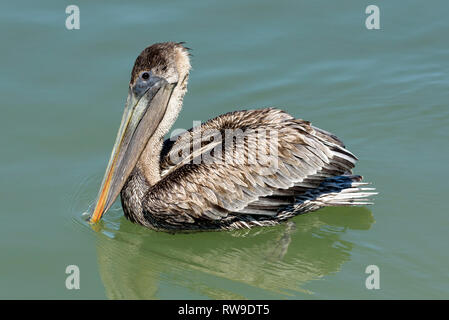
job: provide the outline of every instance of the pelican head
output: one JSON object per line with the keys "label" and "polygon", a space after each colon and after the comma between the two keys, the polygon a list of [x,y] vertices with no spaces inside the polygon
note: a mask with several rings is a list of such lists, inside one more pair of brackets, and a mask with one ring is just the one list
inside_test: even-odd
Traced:
{"label": "pelican head", "polygon": [[90,218],[90,222],[95,223],[99,221],[103,215],[111,206],[120,192],[136,164],[151,137],[157,133],[161,123],[169,114],[180,110],[170,110],[175,103],[170,103],[176,94],[178,84],[185,82],[190,68],[188,53],[181,43],[167,42],[152,45],[143,50],[136,60],[132,70],[128,93],[122,119],[108,165],[103,179],[94,210]]}

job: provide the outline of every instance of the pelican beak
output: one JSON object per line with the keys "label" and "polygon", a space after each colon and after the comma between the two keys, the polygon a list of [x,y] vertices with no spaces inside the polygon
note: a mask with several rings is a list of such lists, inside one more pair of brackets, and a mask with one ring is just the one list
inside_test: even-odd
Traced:
{"label": "pelican beak", "polygon": [[120,192],[136,164],[149,139],[154,133],[164,116],[175,84],[170,84],[164,78],[154,77],[151,82],[151,86],[146,90],[142,92],[137,88],[130,86],[127,100],[121,123],[107,168],[103,179],[94,210],[90,218],[90,223],[95,223],[99,221],[103,215],[111,206]]}

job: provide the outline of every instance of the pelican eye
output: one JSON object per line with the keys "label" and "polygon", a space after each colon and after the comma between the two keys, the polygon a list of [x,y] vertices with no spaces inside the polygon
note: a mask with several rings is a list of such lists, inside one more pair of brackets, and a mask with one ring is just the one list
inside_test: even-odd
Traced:
{"label": "pelican eye", "polygon": [[143,78],[141,79],[148,80],[150,78],[150,74],[148,72],[144,72],[145,73],[142,73],[141,77]]}

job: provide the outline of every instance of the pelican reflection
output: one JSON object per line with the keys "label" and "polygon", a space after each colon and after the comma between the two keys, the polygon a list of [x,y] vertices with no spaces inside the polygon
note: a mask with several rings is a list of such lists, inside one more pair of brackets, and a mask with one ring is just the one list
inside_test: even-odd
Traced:
{"label": "pelican reflection", "polygon": [[188,234],[165,234],[141,228],[118,216],[104,223],[102,231],[97,233],[97,248],[99,269],[105,288],[107,297],[111,299],[140,299],[195,298],[228,299],[247,298],[292,298],[306,294],[314,294],[306,288],[308,283],[331,273],[339,271],[343,264],[350,260],[350,253],[354,245],[341,237],[349,230],[368,230],[374,221],[371,212],[366,208],[360,207],[346,208],[325,208],[315,214],[296,217],[290,222],[270,228],[261,228],[223,232],[208,232]]}

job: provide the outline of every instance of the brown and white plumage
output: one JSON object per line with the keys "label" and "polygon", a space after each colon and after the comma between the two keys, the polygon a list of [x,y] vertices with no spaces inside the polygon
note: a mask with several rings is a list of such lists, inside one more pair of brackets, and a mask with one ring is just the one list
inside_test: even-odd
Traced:
{"label": "brown and white plumage", "polygon": [[[161,180],[153,186],[148,186],[143,198],[141,216],[137,222],[153,227],[164,229],[230,229],[242,227],[273,225],[296,214],[314,210],[327,205],[361,205],[368,204],[364,197],[370,195],[369,190],[355,187],[362,186],[360,176],[341,175],[350,173],[357,158],[343,147],[335,137],[313,128],[309,122],[297,119],[278,109],[264,109],[232,112],[210,120],[200,126],[200,135],[210,129],[224,130],[244,128],[249,142],[251,135],[247,132],[253,128],[254,136],[257,130],[272,130],[278,133],[278,162],[279,169],[271,174],[264,175],[263,169],[269,171],[270,167],[257,164],[251,166],[245,161],[203,163],[195,164],[194,157],[189,157],[180,164],[173,163],[169,160],[187,143],[194,143],[194,134],[192,129],[173,141],[167,140],[161,158]],[[230,150],[221,145],[223,153],[222,158],[229,156],[234,159],[250,153],[253,146],[249,143],[244,143],[245,150]],[[217,146],[207,139],[202,139],[202,153],[194,156],[199,157]],[[339,188],[357,192],[348,194],[350,198],[337,197]],[[122,190],[123,208],[127,207],[128,186]],[[125,214],[131,219],[135,218],[135,214],[125,209]],[[144,180],[134,175],[142,175],[136,171],[130,179]],[[339,179],[328,179],[340,175]],[[325,201],[323,195],[329,196]],[[214,145],[207,149],[208,144]]]}
{"label": "brown and white plumage", "polygon": [[[332,205],[362,205],[369,204],[368,196],[373,195],[372,188],[366,188],[360,177],[351,173],[357,159],[336,136],[312,126],[310,122],[295,118],[283,111],[275,108],[235,111],[219,116],[177,136],[175,141],[168,140],[163,143],[162,138],[174,122],[181,107],[186,88],[190,65],[187,52],[181,44],[167,43],[150,46],[136,60],[130,87],[134,86],[133,81],[142,70],[161,70],[170,66],[174,68],[171,74],[177,73],[178,79],[172,92],[165,114],[155,132],[149,138],[121,189],[122,206],[126,217],[132,221],[157,230],[192,230],[245,228],[274,225],[295,215]],[[239,145],[226,138],[229,131],[236,135],[230,140],[244,142]],[[261,132],[273,138],[261,139]]]}

